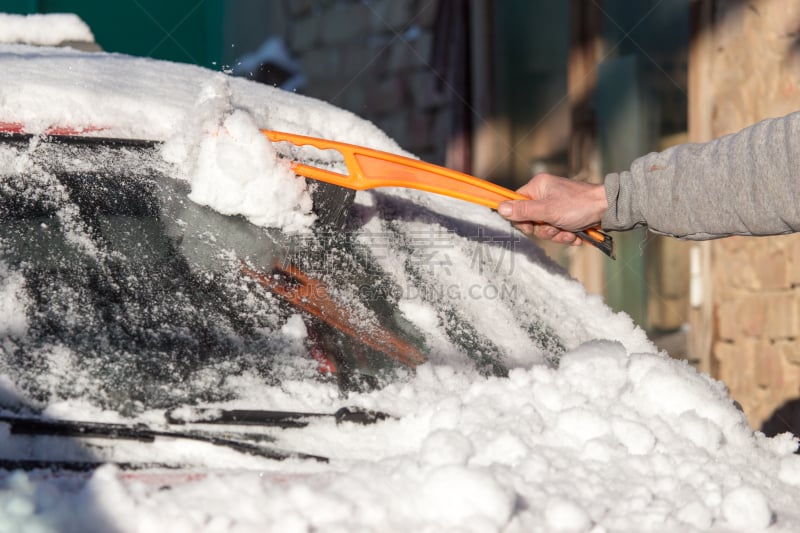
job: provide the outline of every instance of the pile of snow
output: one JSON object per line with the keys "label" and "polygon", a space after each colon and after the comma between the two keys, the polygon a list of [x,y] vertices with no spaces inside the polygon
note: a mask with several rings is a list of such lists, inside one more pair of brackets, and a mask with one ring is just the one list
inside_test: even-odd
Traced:
{"label": "pile of snow", "polygon": [[67,42],[94,42],[94,36],[87,24],[77,16],[73,14],[43,14],[17,15],[0,13],[0,43],[15,43],[37,45],[57,45]]}
{"label": "pile of snow", "polygon": [[[165,441],[146,446],[135,459],[155,461],[176,456],[202,465],[186,471],[122,472],[109,465],[87,475],[55,476],[48,472],[12,473],[0,478],[0,524],[38,531],[510,531],[797,531],[800,527],[800,458],[796,438],[788,434],[770,439],[752,431],[722,384],[657,351],[625,314],[615,314],[526,246],[511,251],[516,268],[494,275],[497,282],[516,280],[520,288],[510,303],[472,298],[453,304],[480,331],[494,331],[513,368],[507,378],[484,377],[469,365],[456,365],[430,303],[408,296],[399,307],[425,334],[435,356],[412,377],[377,391],[341,397],[335,385],[290,381],[274,387],[246,375],[229,384],[242,392],[236,401],[218,407],[332,412],[345,405],[386,411],[394,418],[366,426],[320,420],[305,428],[277,432],[276,447],[331,457],[330,463],[232,458],[232,451]],[[261,225],[301,231],[312,221],[307,191],[257,129],[262,127],[333,138],[397,152],[398,147],[373,125],[321,102],[188,66],[110,55],[88,55],[0,46],[0,67],[6,75],[0,90],[0,122],[23,124],[28,131],[41,132],[56,126],[101,130],[100,135],[164,139],[163,155],[192,184],[191,198],[226,214],[240,214]],[[380,236],[399,223],[407,235],[430,236],[430,228],[455,227],[446,283],[468,286],[488,278],[475,272],[480,243],[463,228],[484,226],[495,231],[508,225],[485,209],[414,192],[364,193],[356,198],[364,237]],[[566,349],[557,368],[542,363],[543,351],[523,342],[526,320],[544,309]],[[25,332],[18,277],[0,270],[0,331]],[[115,418],[115,413],[97,413],[97,408],[67,401],[50,405],[45,413],[57,418]],[[410,257],[388,252],[377,258],[401,286]],[[284,327],[286,334],[302,340],[306,332],[294,317]],[[0,378],[0,395],[15,396],[13,385]],[[14,437],[0,432],[0,448]]]}
{"label": "pile of snow", "polygon": [[800,456],[793,454],[798,440],[787,435],[771,439],[753,433],[720,384],[680,363],[658,354],[629,354],[618,342],[591,341],[565,355],[559,370],[541,366],[513,370],[507,379],[481,377],[442,366],[424,365],[410,382],[337,400],[328,388],[301,383],[264,391],[263,403],[292,406],[300,395],[307,407],[332,410],[344,404],[380,409],[396,417],[373,426],[321,422],[278,434],[281,447],[330,456],[330,464],[294,461],[235,467],[223,453],[205,449],[210,469],[203,471],[125,473],[109,465],[84,478],[17,473],[6,478],[0,517],[6,523],[35,525],[43,531],[83,530],[332,531],[585,531],[796,531],[800,524]]}

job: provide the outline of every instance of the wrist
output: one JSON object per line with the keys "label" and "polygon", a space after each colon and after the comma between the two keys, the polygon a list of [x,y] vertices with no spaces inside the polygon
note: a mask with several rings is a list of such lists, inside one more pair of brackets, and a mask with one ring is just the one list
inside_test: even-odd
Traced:
{"label": "wrist", "polygon": [[602,219],[609,206],[605,186],[602,184],[590,184],[592,188],[590,192],[591,210],[594,219],[599,223]]}

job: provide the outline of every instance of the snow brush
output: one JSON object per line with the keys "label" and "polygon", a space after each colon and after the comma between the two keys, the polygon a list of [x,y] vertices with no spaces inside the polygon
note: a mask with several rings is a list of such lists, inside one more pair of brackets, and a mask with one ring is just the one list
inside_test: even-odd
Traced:
{"label": "snow brush", "polygon": [[[319,138],[270,130],[260,130],[271,142],[287,142],[297,146],[309,145],[321,150],[331,149],[337,151],[343,156],[349,175],[343,174],[294,161],[291,168],[297,175],[351,189],[362,190],[384,187],[398,187],[416,189],[448,196],[491,208],[496,210],[500,203],[509,200],[529,200],[529,197],[476,177],[433,164],[361,146]],[[574,232],[584,241],[598,248],[610,258],[615,259],[613,238],[596,227]]]}
{"label": "snow brush", "polygon": [[[349,175],[342,174],[293,161],[291,166],[297,175],[350,189],[361,190],[383,187],[399,187],[416,189],[445,195],[488,207],[496,210],[501,202],[509,200],[527,200],[531,198],[476,177],[429,163],[365,147],[319,138],[269,130],[260,130],[272,142],[288,142],[296,146],[309,145],[321,150],[330,149],[336,150],[343,156]],[[44,140],[57,143],[99,145],[144,148],[151,148],[159,145],[161,141],[88,136],[84,134],[104,131],[103,127],[74,128],[64,127],[53,127],[40,136]],[[574,232],[584,241],[598,248],[610,258],[615,259],[613,239],[596,227]],[[27,132],[23,124],[0,122],[0,138],[21,141],[28,141],[37,135]]]}

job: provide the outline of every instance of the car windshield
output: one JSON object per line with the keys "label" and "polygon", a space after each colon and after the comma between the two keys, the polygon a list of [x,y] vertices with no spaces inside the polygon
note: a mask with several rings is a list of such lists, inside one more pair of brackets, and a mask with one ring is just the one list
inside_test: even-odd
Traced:
{"label": "car windshield", "polygon": [[[299,179],[292,173],[287,159],[345,172],[343,161],[332,152],[268,142],[258,129],[264,127],[370,145],[378,149],[401,152],[380,130],[355,116],[321,102],[196,68],[123,57],[13,49],[2,57],[10,85],[2,89],[13,111],[0,119],[0,286],[5,317],[0,328],[0,372],[18,401],[39,411],[56,402],[77,400],[124,415],[188,405],[250,404],[263,388],[298,383],[331,384],[340,394],[377,388],[408,378],[425,362],[502,377],[515,367],[557,363],[561,354],[592,338],[615,338],[648,349],[649,343],[625,317],[614,315],[598,301],[591,300],[534,246],[485,208],[427,193],[389,189],[359,192]],[[47,100],[52,93],[71,100],[72,110]],[[98,98],[106,85],[115,87],[113,100]]]}
{"label": "car windshield", "polygon": [[[171,167],[158,156],[155,143],[53,136],[6,134],[0,147],[4,160],[25,163],[5,166],[0,184],[0,252],[7,290],[24,303],[25,335],[6,331],[1,369],[38,401],[46,403],[51,395],[86,397],[103,406],[131,414],[143,409],[231,399],[236,391],[225,383],[231,375],[253,374],[273,385],[287,379],[334,380],[343,391],[377,387],[402,376],[428,359],[431,347],[424,333],[405,317],[399,306],[411,296],[433,307],[447,342],[461,351],[484,373],[502,375],[508,371],[501,348],[473,324],[450,298],[455,288],[436,285],[436,271],[454,268],[444,250],[453,246],[455,235],[438,226],[406,232],[400,219],[384,219],[380,232],[359,231],[357,218],[343,220],[341,206],[351,204],[353,194],[332,186],[316,186],[315,195],[319,219],[311,232],[289,234],[257,227],[241,217],[223,215],[189,200],[187,184],[170,176]],[[531,343],[555,363],[565,345],[544,321],[533,319],[526,325]],[[378,255],[405,254],[402,286],[381,267]],[[493,235],[494,257],[510,249],[516,238],[509,234],[504,239]],[[483,297],[509,298],[494,287]]]}

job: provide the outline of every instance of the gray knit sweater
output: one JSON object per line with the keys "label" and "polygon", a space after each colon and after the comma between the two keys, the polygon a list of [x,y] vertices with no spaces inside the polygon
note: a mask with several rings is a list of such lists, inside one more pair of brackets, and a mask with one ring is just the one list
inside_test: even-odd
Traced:
{"label": "gray knit sweater", "polygon": [[734,235],[773,235],[800,231],[800,111],[785,117],[765,120],[741,131],[707,143],[678,145],[662,152],[649,154],[634,161],[629,171],[609,174],[604,181],[609,208],[602,218],[602,228],[610,230],[625,230],[645,225],[653,232],[686,239],[701,240]]}

